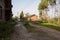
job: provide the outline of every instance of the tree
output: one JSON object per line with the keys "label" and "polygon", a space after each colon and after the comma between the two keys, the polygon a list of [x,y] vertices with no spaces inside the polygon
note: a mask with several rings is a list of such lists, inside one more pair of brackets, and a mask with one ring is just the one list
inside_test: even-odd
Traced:
{"label": "tree", "polygon": [[[39,14],[41,9],[42,10],[42,14],[45,12],[47,16],[49,15],[47,15],[48,7],[50,4],[52,7],[56,4],[56,0],[41,0],[41,1],[38,6]],[[40,13],[39,15],[41,16]],[[52,9],[53,11],[53,8]],[[48,18],[48,19],[49,19],[50,18]]]}
{"label": "tree", "polygon": [[[56,0],[49,0],[49,2],[52,7],[52,10],[53,10],[53,6],[56,5]],[[58,14],[58,10],[56,8],[55,11]],[[60,18],[58,17],[58,24],[59,24],[59,20],[60,20]],[[56,6],[55,6],[56,7]],[[53,11],[52,11],[53,12]],[[55,16],[55,15],[54,16]],[[58,16],[58,15],[57,15]]]}
{"label": "tree", "polygon": [[56,0],[48,0],[49,4],[52,6],[56,4]]}
{"label": "tree", "polygon": [[[49,3],[52,7],[52,14],[53,12],[53,6],[55,5],[56,5],[56,0],[48,0]],[[55,15],[54,14],[54,16],[55,16]],[[56,6],[55,6],[55,7],[56,7]]]}
{"label": "tree", "polygon": [[46,0],[41,0],[41,3],[39,3],[38,8],[38,10],[45,10],[43,9],[48,8],[48,1]]}
{"label": "tree", "polygon": [[20,20],[23,20],[24,16],[23,10],[20,14]]}
{"label": "tree", "polygon": [[31,15],[28,13],[25,14],[27,17]]}
{"label": "tree", "polygon": [[13,19],[14,21],[18,21],[18,17],[16,15]]}
{"label": "tree", "polygon": [[42,10],[40,10],[39,16],[40,18],[40,22],[42,19]]}
{"label": "tree", "polygon": [[40,2],[38,6],[39,13],[40,17],[39,15],[40,19],[43,19],[41,17],[44,12],[46,12],[47,15],[48,3],[48,1],[46,0],[41,0],[41,4]]}
{"label": "tree", "polygon": [[56,16],[57,20],[57,23],[60,24],[60,13],[59,8],[60,10],[60,5],[59,7],[55,9]]}

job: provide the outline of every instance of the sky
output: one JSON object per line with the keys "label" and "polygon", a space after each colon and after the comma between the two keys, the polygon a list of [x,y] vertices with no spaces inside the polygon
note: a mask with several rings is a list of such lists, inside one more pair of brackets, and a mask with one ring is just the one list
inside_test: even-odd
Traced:
{"label": "sky", "polygon": [[39,4],[41,0],[12,0],[13,9],[12,7],[13,16],[18,16],[19,17],[21,11],[23,11],[25,15],[27,13],[34,14],[38,15],[38,4]]}
{"label": "sky", "polygon": [[[13,14],[13,17],[18,16],[19,17],[22,10],[24,13],[24,14],[28,13],[32,15],[33,14],[39,15],[38,8],[38,4],[42,1],[40,0],[12,0],[12,4],[13,6],[12,10]],[[56,6],[57,6],[59,5],[55,5],[53,8],[50,6],[49,7],[48,15],[51,17],[54,17],[54,10]],[[57,4],[58,4],[58,1],[60,4],[60,0],[57,0]],[[52,14],[52,12],[53,12],[53,13]]]}

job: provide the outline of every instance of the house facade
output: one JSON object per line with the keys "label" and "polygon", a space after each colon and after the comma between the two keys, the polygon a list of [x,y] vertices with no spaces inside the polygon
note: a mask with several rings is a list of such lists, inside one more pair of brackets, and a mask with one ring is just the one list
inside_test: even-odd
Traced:
{"label": "house facade", "polygon": [[7,21],[11,19],[12,15],[12,7],[11,0],[0,0],[0,22],[1,20],[4,21],[6,20]]}
{"label": "house facade", "polygon": [[37,21],[38,19],[38,17],[34,14],[25,18],[29,19],[27,20]]}

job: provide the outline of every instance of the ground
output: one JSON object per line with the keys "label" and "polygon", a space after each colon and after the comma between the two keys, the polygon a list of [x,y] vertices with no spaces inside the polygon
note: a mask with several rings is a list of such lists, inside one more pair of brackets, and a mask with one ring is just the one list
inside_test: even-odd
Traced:
{"label": "ground", "polygon": [[33,31],[29,32],[27,30],[24,25],[20,22],[15,26],[15,30],[11,38],[11,40],[60,40],[60,32],[53,29],[52,29],[45,27],[37,25],[30,23],[29,23],[31,26],[37,28],[34,30],[33,28]]}

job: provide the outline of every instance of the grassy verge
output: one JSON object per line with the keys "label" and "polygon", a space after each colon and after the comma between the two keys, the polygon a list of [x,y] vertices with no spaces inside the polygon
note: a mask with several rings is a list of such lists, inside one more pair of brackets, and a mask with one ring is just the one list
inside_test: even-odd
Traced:
{"label": "grassy verge", "polygon": [[38,23],[39,25],[47,27],[60,31],[60,26],[56,25],[57,24],[47,23]]}
{"label": "grassy verge", "polygon": [[24,26],[27,28],[28,32],[31,32],[34,28],[28,24]]}
{"label": "grassy verge", "polygon": [[33,23],[41,26],[47,27],[60,31],[60,26],[56,24],[52,23],[43,23],[39,21],[35,22],[31,22]]}
{"label": "grassy verge", "polygon": [[9,22],[0,22],[0,40],[10,40],[11,34],[13,33],[14,29],[14,27],[15,23]]}
{"label": "grassy verge", "polygon": [[30,23],[31,21],[26,20],[24,26],[27,28],[28,32],[32,32],[35,28],[29,25],[29,21]]}

